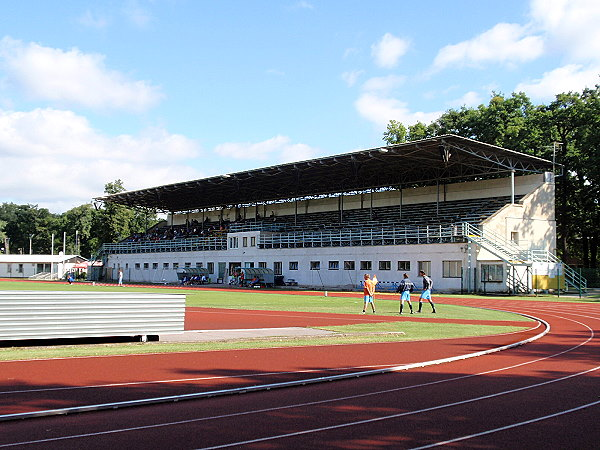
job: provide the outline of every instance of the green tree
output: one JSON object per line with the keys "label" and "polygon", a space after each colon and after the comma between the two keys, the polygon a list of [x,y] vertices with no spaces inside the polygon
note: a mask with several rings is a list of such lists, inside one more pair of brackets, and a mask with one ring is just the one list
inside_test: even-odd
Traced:
{"label": "green tree", "polygon": [[[428,126],[418,123],[408,128],[408,141],[446,134],[454,134],[549,159],[555,158],[562,168],[562,172],[556,179],[556,212],[559,255],[569,263],[572,258],[579,258],[586,267],[597,267],[598,234],[596,230],[600,214],[600,91],[598,86],[579,93],[570,92],[557,95],[555,100],[547,105],[534,105],[524,93],[513,93],[509,98],[494,92],[488,104],[473,108],[450,109]],[[407,129],[403,125],[391,119],[383,140],[393,140],[397,136],[405,136],[400,132]],[[558,141],[561,145],[552,145]]]}
{"label": "green tree", "polygon": [[401,123],[391,119],[387,126],[387,130],[384,132],[383,139],[388,145],[399,144],[405,142],[407,133],[406,127]]}
{"label": "green tree", "polygon": [[76,207],[62,214],[61,218],[62,228],[68,232],[67,251],[72,254],[78,254],[88,257],[93,254],[100,244],[98,239],[94,234],[94,225],[98,218],[99,212],[90,204],[85,204]]}
{"label": "green tree", "polygon": [[[135,233],[145,232],[144,231],[158,222],[155,210],[145,208],[137,209],[131,208],[111,202],[106,202],[104,206],[99,212],[92,224],[92,237],[89,244],[92,249],[95,244],[95,249],[99,249],[102,243],[112,243],[121,241]],[[105,194],[117,194],[126,190],[121,179],[105,184]]]}

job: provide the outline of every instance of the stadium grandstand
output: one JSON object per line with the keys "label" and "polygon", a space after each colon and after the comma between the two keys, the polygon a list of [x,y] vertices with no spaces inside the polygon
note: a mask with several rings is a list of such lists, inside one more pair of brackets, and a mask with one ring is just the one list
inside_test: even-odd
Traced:
{"label": "stadium grandstand", "polygon": [[127,282],[178,283],[183,272],[203,274],[210,283],[241,283],[242,269],[260,268],[274,275],[275,283],[318,289],[354,289],[359,287],[364,273],[377,274],[381,289],[392,289],[406,272],[416,281],[421,269],[433,278],[436,290],[444,292],[495,292],[512,293],[571,288],[585,289],[585,280],[555,257],[556,243],[554,163],[537,157],[453,135],[444,136],[313,159],[99,197],[97,201],[158,210],[167,214],[167,221],[118,243],[105,243],[100,250],[106,280],[114,280],[121,269]]}

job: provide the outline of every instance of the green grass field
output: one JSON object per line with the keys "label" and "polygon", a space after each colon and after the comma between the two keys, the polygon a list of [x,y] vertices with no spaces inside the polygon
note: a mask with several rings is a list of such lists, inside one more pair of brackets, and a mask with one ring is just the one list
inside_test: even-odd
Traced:
{"label": "green grass field", "polygon": [[[133,343],[23,347],[0,347],[0,360],[30,359],[86,356],[136,354],[163,352],[183,352],[246,348],[263,348],[270,347],[345,344],[466,337],[506,333],[531,326],[532,321],[516,314],[490,310],[443,304],[438,303],[435,318],[444,319],[495,320],[523,321],[523,327],[494,326],[473,324],[469,325],[419,322],[385,322],[385,316],[396,316],[398,311],[397,295],[379,294],[376,298],[377,315],[382,316],[382,322],[373,324],[348,325],[341,327],[318,327],[336,332],[332,337],[316,338],[267,338],[201,343]],[[278,294],[261,291],[190,290],[178,289],[171,292],[185,293],[187,306],[197,307],[289,311],[305,311],[323,313],[359,314],[362,310],[362,299],[360,293],[347,297]],[[100,291],[123,291],[156,292],[159,288],[146,288],[91,285],[83,283],[69,286],[64,283],[40,283],[0,281],[0,290],[38,290],[59,291],[63,290]],[[429,304],[425,304],[421,315],[416,318],[431,316]]]}

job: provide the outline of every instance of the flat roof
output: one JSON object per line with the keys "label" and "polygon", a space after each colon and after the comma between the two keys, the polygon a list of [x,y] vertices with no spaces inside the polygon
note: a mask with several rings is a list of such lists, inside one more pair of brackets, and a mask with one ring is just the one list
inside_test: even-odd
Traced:
{"label": "flat roof", "polygon": [[259,203],[375,189],[431,185],[440,182],[457,182],[477,178],[492,178],[512,173],[541,173],[553,170],[553,162],[544,159],[455,135],[444,135],[426,139],[356,151],[342,154],[227,174],[99,197],[94,200],[134,207],[154,208],[166,212],[180,212]]}

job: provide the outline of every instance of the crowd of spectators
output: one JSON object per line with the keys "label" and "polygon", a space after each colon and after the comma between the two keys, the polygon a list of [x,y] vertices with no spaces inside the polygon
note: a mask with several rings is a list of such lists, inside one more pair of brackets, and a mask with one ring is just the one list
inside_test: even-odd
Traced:
{"label": "crowd of spectators", "polygon": [[148,230],[144,233],[135,233],[124,240],[123,242],[142,242],[181,239],[200,237],[208,237],[219,236],[227,232],[230,221],[223,221],[219,223],[215,223],[206,221],[201,224],[195,219],[190,222],[181,225],[163,226],[157,226]]}

